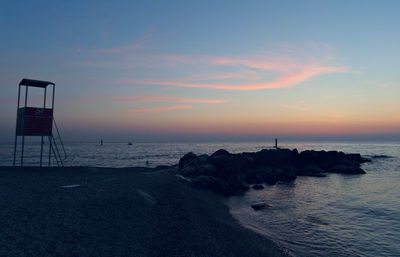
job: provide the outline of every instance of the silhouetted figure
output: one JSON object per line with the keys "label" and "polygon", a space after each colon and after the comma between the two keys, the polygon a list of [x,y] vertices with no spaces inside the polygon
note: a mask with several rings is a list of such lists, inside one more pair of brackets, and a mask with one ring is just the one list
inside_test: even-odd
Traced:
{"label": "silhouetted figure", "polygon": [[279,139],[275,138],[275,149],[278,149],[278,140]]}
{"label": "silhouetted figure", "polygon": [[149,166],[149,162],[150,161],[146,160],[146,166]]}
{"label": "silhouetted figure", "polygon": [[100,143],[102,143],[99,145],[103,146],[103,140],[102,138]]}

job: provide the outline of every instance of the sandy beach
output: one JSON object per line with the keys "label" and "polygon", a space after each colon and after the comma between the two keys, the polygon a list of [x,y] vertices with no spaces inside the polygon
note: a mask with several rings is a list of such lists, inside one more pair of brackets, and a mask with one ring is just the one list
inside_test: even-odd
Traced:
{"label": "sandy beach", "polygon": [[0,256],[285,256],[280,249],[269,240],[240,226],[229,213],[228,207],[223,203],[223,197],[208,190],[193,187],[190,183],[165,170],[145,168],[126,168],[120,169],[100,168],[21,168],[0,167]]}

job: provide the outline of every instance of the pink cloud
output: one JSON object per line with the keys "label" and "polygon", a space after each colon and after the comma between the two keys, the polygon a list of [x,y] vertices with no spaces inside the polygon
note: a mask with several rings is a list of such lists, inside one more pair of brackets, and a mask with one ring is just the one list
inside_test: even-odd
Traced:
{"label": "pink cloud", "polygon": [[221,99],[203,99],[185,98],[176,98],[176,102],[185,103],[202,103],[215,104],[228,102],[231,100]]}
{"label": "pink cloud", "polygon": [[218,83],[187,83],[183,82],[163,81],[150,81],[146,80],[142,81],[136,80],[122,80],[118,83],[127,84],[133,84],[156,85],[173,86],[193,88],[220,89],[218,90],[236,90],[240,91],[255,90],[265,89],[282,88],[287,88],[298,84],[318,75],[330,73],[346,72],[348,70],[343,67],[317,66],[306,66],[296,71],[287,72],[282,75],[274,80],[268,82],[250,83],[246,83],[237,85]]}
{"label": "pink cloud", "polygon": [[137,103],[146,102],[163,102],[170,101],[170,97],[168,96],[104,96],[99,99],[101,101],[113,103],[135,102]]}
{"label": "pink cloud", "polygon": [[[104,59],[94,60],[84,65],[99,65],[112,69],[121,69],[128,71],[129,77],[134,75],[135,79],[120,79],[116,81],[121,84],[175,86],[182,87],[227,90],[256,90],[292,87],[320,75],[327,74],[348,72],[348,68],[327,64],[334,60],[334,49],[327,45],[312,43],[300,45],[283,44],[262,52],[258,55],[238,56],[185,55],[181,54],[172,55],[155,53],[141,47],[151,38],[151,32],[137,39],[133,44],[111,48],[101,48],[88,50],[96,56]],[[136,73],[136,70],[144,70],[145,72]],[[174,74],[180,74],[173,78]],[[103,54],[108,54],[105,58]]]}
{"label": "pink cloud", "polygon": [[346,67],[328,65],[327,63],[334,60],[334,48],[323,44],[317,44],[312,42],[302,46],[292,46],[287,44],[271,51],[266,51],[260,55],[227,57],[221,56],[199,55],[161,55],[158,63],[167,67],[173,65],[174,69],[179,68],[184,72],[188,72],[189,76],[172,79],[161,78],[159,79],[137,79],[131,80],[127,79],[117,81],[123,84],[176,86],[180,87],[197,88],[228,90],[254,90],[280,88],[286,88],[291,87],[323,74],[349,72]]}
{"label": "pink cloud", "polygon": [[218,66],[226,66],[224,65],[233,66],[246,66],[244,67],[259,69],[263,70],[286,71],[292,69],[302,68],[302,65],[296,63],[294,59],[287,57],[279,57],[273,58],[262,56],[255,56],[248,58],[250,57],[244,58],[243,57],[237,58],[215,58],[211,59],[211,63]]}
{"label": "pink cloud", "polygon": [[189,109],[193,107],[189,105],[177,105],[175,106],[158,107],[152,108],[134,108],[128,109],[131,111],[136,113],[151,112],[160,112],[176,110],[183,109]]}
{"label": "pink cloud", "polygon": [[98,100],[105,102],[116,103],[135,102],[133,103],[155,102],[165,102],[188,103],[204,103],[215,104],[228,102],[231,100],[223,99],[204,99],[188,98],[184,98],[168,96],[103,96]]}
{"label": "pink cloud", "polygon": [[241,72],[233,72],[217,74],[198,74],[191,76],[181,78],[178,80],[182,82],[187,81],[202,81],[217,80],[238,79],[242,79],[244,78],[256,80],[254,79],[259,79],[262,77],[255,71],[249,70],[245,70]]}

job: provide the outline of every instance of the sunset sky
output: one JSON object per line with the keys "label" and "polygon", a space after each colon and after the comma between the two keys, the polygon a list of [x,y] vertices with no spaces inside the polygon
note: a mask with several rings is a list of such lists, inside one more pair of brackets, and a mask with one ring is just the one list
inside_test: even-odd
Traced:
{"label": "sunset sky", "polygon": [[[293,137],[300,138],[368,136],[400,139],[400,1],[92,1],[0,1],[0,141],[12,140],[15,128],[17,85],[23,77],[56,82],[55,116],[66,140],[100,139],[115,140],[160,140],[193,139]],[[31,104],[35,106],[40,98],[40,90],[32,90]]]}

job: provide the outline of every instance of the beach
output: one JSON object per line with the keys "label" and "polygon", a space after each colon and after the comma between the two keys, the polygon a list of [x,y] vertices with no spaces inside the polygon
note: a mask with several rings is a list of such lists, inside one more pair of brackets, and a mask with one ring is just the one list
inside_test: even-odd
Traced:
{"label": "beach", "polygon": [[286,256],[271,240],[243,227],[229,214],[229,208],[223,203],[226,198],[207,190],[194,187],[189,182],[174,174],[170,169],[142,168],[101,168],[77,167],[55,168],[22,168],[0,167],[0,228],[0,256]]}

